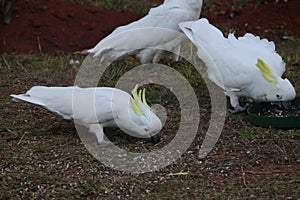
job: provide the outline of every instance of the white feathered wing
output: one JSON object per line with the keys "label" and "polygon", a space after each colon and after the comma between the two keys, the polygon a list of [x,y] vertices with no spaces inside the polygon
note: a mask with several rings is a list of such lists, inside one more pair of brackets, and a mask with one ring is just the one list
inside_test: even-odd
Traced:
{"label": "white feathered wing", "polygon": [[114,88],[101,87],[97,88],[80,88],[75,86],[67,87],[54,87],[34,86],[26,94],[10,95],[16,100],[20,100],[42,106],[50,111],[55,113],[61,116],[65,119],[73,119],[79,124],[87,127],[91,133],[95,133],[99,144],[107,144],[103,139],[103,127],[118,127],[130,135],[140,137],[153,137],[157,139],[157,133],[161,130],[162,126],[160,119],[153,113],[149,110],[145,111],[141,114],[137,115],[133,110],[130,104],[130,100],[131,96],[127,93],[121,90]]}
{"label": "white feathered wing", "polygon": [[[131,23],[127,25],[116,28],[112,33],[102,40],[93,48],[87,51],[99,57],[101,62],[105,59],[110,59],[110,61],[121,58],[128,55],[135,55],[140,59],[142,63],[155,62],[159,62],[162,50],[166,50],[174,52],[179,52],[180,44],[184,38],[181,34],[177,34],[180,30],[178,24],[185,21],[194,20],[199,18],[202,6],[202,0],[165,0],[163,4],[155,8],[150,9],[149,14],[137,21]],[[178,59],[178,57],[174,55],[174,59]]]}
{"label": "white feathered wing", "polygon": [[[295,95],[295,91],[291,83],[286,79],[282,79],[281,77],[285,70],[285,64],[281,57],[275,52],[275,44],[265,39],[262,39],[249,33],[246,34],[242,37],[236,38],[233,34],[229,34],[228,38],[224,37],[221,31],[209,23],[207,19],[202,19],[192,22],[186,22],[180,23],[180,27],[187,36],[198,48],[197,54],[207,64],[209,78],[215,82],[216,84],[225,89],[226,93],[230,98],[231,105],[238,111],[244,110],[239,104],[238,99],[241,96],[249,97],[256,101],[288,101],[294,99]],[[273,83],[264,78],[262,71],[257,66],[259,59],[263,60],[269,67],[272,71],[270,75],[274,81]]]}

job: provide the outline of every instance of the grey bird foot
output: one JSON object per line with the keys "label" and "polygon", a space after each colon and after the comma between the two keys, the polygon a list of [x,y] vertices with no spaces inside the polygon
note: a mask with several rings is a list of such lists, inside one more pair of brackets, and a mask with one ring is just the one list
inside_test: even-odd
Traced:
{"label": "grey bird foot", "polygon": [[96,147],[105,147],[112,146],[118,143],[114,142],[112,142],[103,140],[103,141],[96,143]]}
{"label": "grey bird foot", "polygon": [[169,64],[172,66],[179,65],[186,64],[186,61],[184,60],[180,60],[176,61],[173,61]]}
{"label": "grey bird foot", "polygon": [[243,112],[248,108],[249,104],[247,104],[243,107],[239,105],[235,107],[232,109],[228,109],[229,112],[233,114]]}

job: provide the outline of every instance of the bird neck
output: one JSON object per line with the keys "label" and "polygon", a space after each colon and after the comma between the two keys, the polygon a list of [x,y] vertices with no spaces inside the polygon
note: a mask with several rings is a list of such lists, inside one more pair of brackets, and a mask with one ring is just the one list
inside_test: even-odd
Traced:
{"label": "bird neck", "polygon": [[130,101],[128,97],[128,101],[118,102],[116,102],[113,109],[113,113],[115,113],[114,120],[117,126],[122,130],[128,134],[135,137],[143,137],[144,132],[145,134],[144,128],[147,123],[146,118],[144,115],[137,115],[133,110],[130,104]]}

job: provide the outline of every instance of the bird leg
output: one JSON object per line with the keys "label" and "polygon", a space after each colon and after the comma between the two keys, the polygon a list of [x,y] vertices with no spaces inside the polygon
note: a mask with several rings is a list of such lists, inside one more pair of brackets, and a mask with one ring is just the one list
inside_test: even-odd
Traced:
{"label": "bird leg", "polygon": [[103,146],[107,146],[115,144],[109,141],[105,141],[104,138],[103,126],[100,124],[89,124],[89,132],[90,132],[96,135],[98,145]]}
{"label": "bird leg", "polygon": [[243,112],[248,108],[249,104],[247,104],[243,107],[239,104],[239,100],[238,102],[239,97],[232,92],[228,92],[227,90],[226,94],[229,96],[231,105],[232,105],[233,109],[228,109],[229,112],[233,114]]}
{"label": "bird leg", "polygon": [[234,109],[228,109],[229,112],[233,114],[243,112],[248,108],[249,104],[247,104],[243,107],[239,105],[238,105],[234,107],[232,108]]}
{"label": "bird leg", "polygon": [[152,63],[159,63],[159,62],[161,59],[163,53],[164,52],[160,51],[154,55],[152,61]]}
{"label": "bird leg", "polygon": [[180,58],[179,54],[180,56],[181,45],[179,45],[173,49],[173,56],[172,54],[173,59],[172,57],[173,63],[174,63],[178,62]]}

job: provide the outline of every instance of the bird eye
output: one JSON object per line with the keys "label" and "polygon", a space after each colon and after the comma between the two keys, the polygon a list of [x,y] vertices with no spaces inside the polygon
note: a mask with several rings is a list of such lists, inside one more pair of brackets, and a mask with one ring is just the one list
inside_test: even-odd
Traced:
{"label": "bird eye", "polygon": [[278,99],[282,99],[282,96],[280,94],[276,94],[276,96]]}
{"label": "bird eye", "polygon": [[148,131],[149,129],[148,128],[144,128],[144,131]]}

